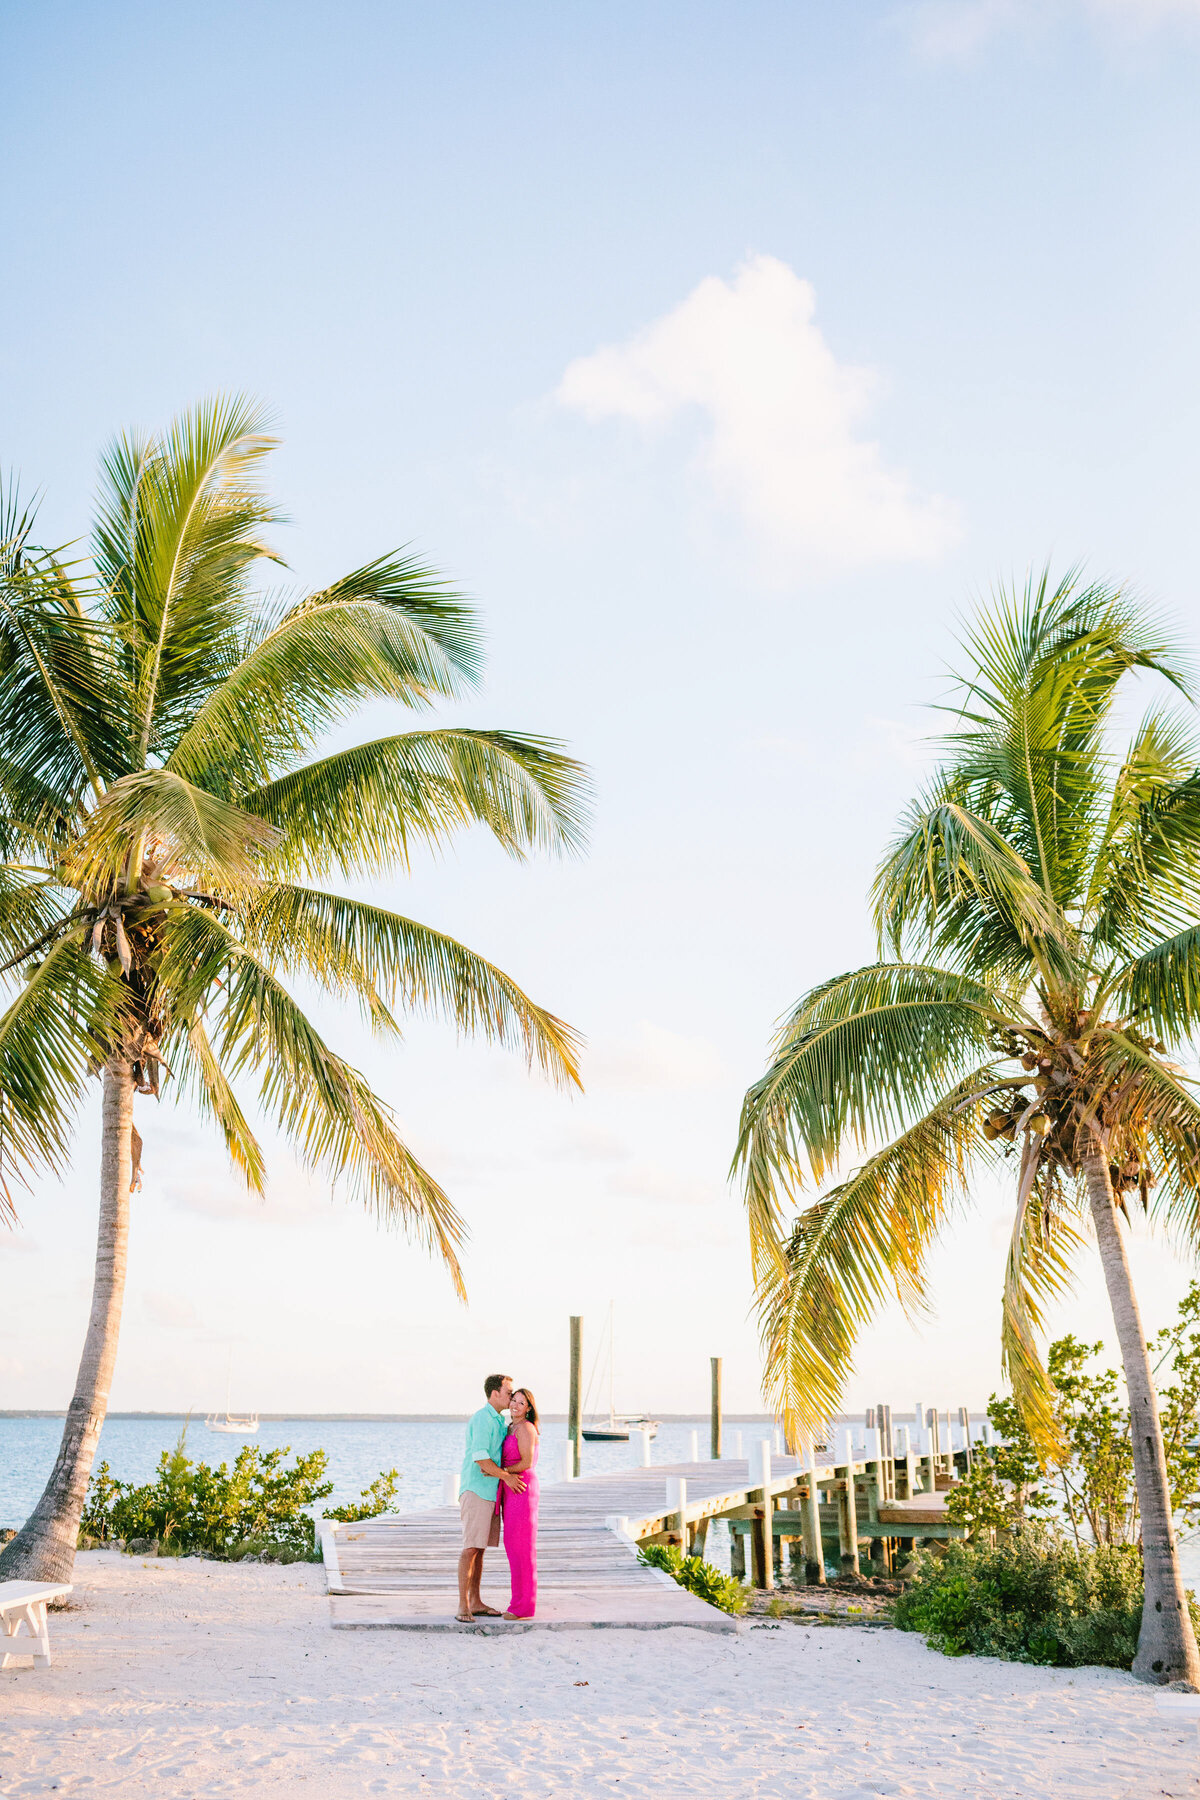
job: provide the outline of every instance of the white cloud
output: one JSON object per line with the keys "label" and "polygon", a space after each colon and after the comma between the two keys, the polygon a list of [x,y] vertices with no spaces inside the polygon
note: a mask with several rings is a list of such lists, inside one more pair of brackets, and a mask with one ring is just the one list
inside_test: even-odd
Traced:
{"label": "white cloud", "polygon": [[602,348],[569,364],[556,393],[560,403],[593,421],[617,417],[649,430],[691,413],[704,420],[699,464],[711,485],[773,549],[830,563],[849,564],[927,558],[937,554],[958,534],[953,506],[939,497],[919,495],[902,472],[886,463],[879,445],[859,432],[879,383],[873,370],[839,364],[815,322],[815,289],[779,259],[756,255],[741,267],[731,282],[708,276],[679,306],[621,345]]}
{"label": "white cloud", "polygon": [[931,57],[958,60],[970,59],[991,39],[1005,34],[1029,37],[1043,35],[1051,26],[1081,16],[1125,37],[1142,35],[1172,23],[1200,22],[1200,0],[924,0],[905,9],[906,21],[917,47]]}
{"label": "white cloud", "polygon": [[610,1193],[676,1206],[692,1208],[709,1207],[726,1196],[715,1183],[699,1179],[655,1163],[640,1163],[628,1169],[610,1174],[605,1185]]}
{"label": "white cloud", "polygon": [[552,1141],[548,1153],[551,1160],[588,1164],[601,1164],[625,1161],[631,1154],[628,1146],[617,1134],[601,1126],[580,1122],[571,1125]]}
{"label": "white cloud", "polygon": [[185,1329],[199,1327],[202,1322],[193,1303],[185,1297],[163,1292],[148,1292],[143,1297],[143,1310],[148,1320],[154,1325],[170,1329]]}
{"label": "white cloud", "polygon": [[0,1228],[0,1253],[19,1254],[36,1254],[40,1249],[40,1244],[18,1228]]}
{"label": "white cloud", "polygon": [[680,1090],[710,1087],[721,1079],[723,1068],[717,1049],[707,1038],[682,1036],[643,1019],[629,1038],[595,1046],[586,1055],[585,1083],[590,1087],[642,1088]]}

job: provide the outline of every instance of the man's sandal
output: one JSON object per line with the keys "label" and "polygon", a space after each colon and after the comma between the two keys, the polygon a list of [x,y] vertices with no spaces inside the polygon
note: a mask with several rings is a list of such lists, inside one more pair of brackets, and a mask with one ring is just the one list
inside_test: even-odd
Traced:
{"label": "man's sandal", "polygon": [[462,1623],[468,1625],[473,1624],[474,1620],[473,1615],[460,1613],[455,1615],[455,1622]]}
{"label": "man's sandal", "polygon": [[499,1617],[503,1616],[498,1609],[491,1608],[482,1604],[473,1613],[473,1617]]}

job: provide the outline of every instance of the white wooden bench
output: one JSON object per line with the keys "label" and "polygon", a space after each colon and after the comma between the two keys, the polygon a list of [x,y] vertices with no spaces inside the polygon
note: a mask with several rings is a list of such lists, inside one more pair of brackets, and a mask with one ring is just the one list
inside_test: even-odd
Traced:
{"label": "white wooden bench", "polygon": [[0,1582],[0,1670],[7,1669],[19,1658],[32,1658],[35,1667],[49,1668],[51,1661],[47,1620],[48,1602],[66,1597],[73,1591],[71,1583],[57,1584],[22,1581]]}

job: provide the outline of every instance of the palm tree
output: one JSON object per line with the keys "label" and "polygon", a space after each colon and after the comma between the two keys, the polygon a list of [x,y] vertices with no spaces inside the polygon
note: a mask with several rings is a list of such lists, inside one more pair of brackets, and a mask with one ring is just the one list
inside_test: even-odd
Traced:
{"label": "palm tree", "polygon": [[[735,1166],[744,1174],[769,1387],[798,1434],[830,1415],[850,1367],[856,1333],[892,1294],[910,1308],[923,1303],[928,1248],[971,1197],[971,1176],[989,1162],[1011,1171],[1017,1199],[1002,1307],[1003,1360],[1025,1418],[1042,1447],[1053,1439],[1050,1394],[1037,1343],[1047,1301],[1065,1291],[1092,1222],[1128,1383],[1145,1574],[1145,1604],[1135,1672],[1150,1681],[1200,1680],[1200,1667],[1178,1564],[1155,1389],[1126,1250],[1125,1229],[1137,1204],[1193,1251],[1200,1240],[1200,1110],[1192,1082],[1169,1056],[1195,1035],[1200,1019],[1200,752],[1186,718],[1160,705],[1146,715],[1122,757],[1113,748],[1113,710],[1130,670],[1155,671],[1186,692],[1178,656],[1145,612],[1117,591],[1044,577],[1019,595],[1001,593],[965,640],[971,671],[960,679],[943,767],[907,815],[875,879],[874,899],[880,961],[817,986],[780,1025],[769,1070],[746,1094]],[[853,1149],[867,1158],[784,1229],[783,1203],[811,1177],[823,1185]]]}
{"label": "palm tree", "polygon": [[466,946],[404,916],[310,884],[335,873],[362,877],[479,822],[513,855],[578,846],[584,825],[583,770],[550,741],[499,730],[417,729],[314,757],[320,738],[372,698],[421,709],[468,689],[481,670],[479,633],[469,606],[415,560],[394,552],[304,596],[257,593],[251,578],[260,561],[280,562],[261,534],[276,516],[256,480],[272,441],[261,413],[243,398],[216,398],[153,437],[120,437],[105,456],[90,564],[33,546],[33,520],[8,490],[0,524],[0,961],[25,977],[0,1024],[0,1199],[12,1221],[11,1179],[62,1166],[89,1073],[103,1079],[99,1230],[92,1315],[56,1464],[33,1515],[0,1557],[0,1574],[62,1580],[68,1573],[115,1362],[125,1272],[129,1190],[138,1185],[142,1142],[134,1123],[134,1095],[156,1095],[167,1076],[213,1121],[251,1190],[263,1190],[264,1158],[235,1090],[244,1078],[307,1163],[356,1190],[384,1221],[401,1223],[444,1260],[460,1293],[462,1222],[442,1189],[400,1140],[387,1106],[320,1035],[282,982],[289,973],[356,1002],[378,1033],[396,1036],[395,1007],[438,1009],[461,1029],[518,1046],[555,1081],[578,1082],[574,1033]]}

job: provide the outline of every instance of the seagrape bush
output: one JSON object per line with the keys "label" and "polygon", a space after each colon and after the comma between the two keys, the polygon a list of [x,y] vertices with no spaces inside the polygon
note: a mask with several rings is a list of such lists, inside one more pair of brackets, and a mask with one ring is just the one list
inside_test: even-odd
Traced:
{"label": "seagrape bush", "polygon": [[[288,1467],[289,1446],[267,1450],[248,1444],[238,1452],[232,1467],[192,1461],[186,1453],[186,1431],[172,1451],[163,1451],[154,1480],[138,1486],[115,1479],[103,1461],[90,1481],[80,1529],[80,1545],[155,1543],[161,1555],[198,1555],[230,1561],[256,1556],[285,1562],[319,1559],[312,1508],[332,1492],[333,1483],[326,1478],[327,1454],[319,1449],[297,1457]],[[372,1517],[390,1509],[400,1477],[395,1469],[382,1473],[357,1502],[325,1515],[342,1521]]]}
{"label": "seagrape bush", "polygon": [[650,1545],[640,1551],[639,1560],[643,1565],[662,1570],[672,1575],[679,1584],[702,1600],[730,1614],[739,1614],[746,1609],[747,1593],[742,1584],[697,1556],[684,1556],[678,1547],[673,1545]]}
{"label": "seagrape bush", "polygon": [[976,1654],[1052,1666],[1096,1665],[1129,1669],[1136,1651],[1143,1598],[1141,1553],[1131,1544],[1081,1546],[1038,1524],[1023,1524],[991,1547],[985,1543],[951,1542],[945,1556],[919,1551],[914,1558],[915,1572],[895,1605],[895,1623],[902,1629],[922,1633],[931,1647],[949,1655]]}

